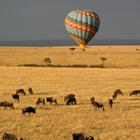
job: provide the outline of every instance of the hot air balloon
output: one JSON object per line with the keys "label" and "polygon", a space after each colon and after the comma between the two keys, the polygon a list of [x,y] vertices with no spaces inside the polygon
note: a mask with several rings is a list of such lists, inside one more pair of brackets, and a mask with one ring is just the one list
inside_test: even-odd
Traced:
{"label": "hot air balloon", "polygon": [[98,15],[94,12],[87,10],[74,10],[69,13],[68,14],[65,19],[65,24],[66,30],[67,30],[69,34],[82,49],[85,50],[85,47],[92,38],[94,37],[98,30],[100,25],[100,19]]}

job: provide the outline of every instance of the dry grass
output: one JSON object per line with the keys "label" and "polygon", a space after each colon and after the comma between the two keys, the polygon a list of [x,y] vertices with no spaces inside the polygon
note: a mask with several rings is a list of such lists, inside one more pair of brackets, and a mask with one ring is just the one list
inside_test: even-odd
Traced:
{"label": "dry grass", "polygon": [[[26,138],[28,140],[41,140],[45,139],[50,140],[72,140],[71,136],[72,132],[81,131],[95,136],[95,140],[138,140],[140,136],[139,129],[140,131],[140,101],[140,97],[129,97],[129,91],[134,89],[138,89],[140,84],[140,69],[96,69],[64,68],[38,68],[4,67],[0,67],[0,89],[1,101],[5,100],[14,102],[16,109],[14,110],[8,110],[0,108],[0,138],[4,131],[13,132],[18,136]],[[38,97],[46,97],[48,96],[52,96],[57,98],[60,104],[59,106],[53,106],[47,105],[44,107],[37,107],[37,114],[29,116],[21,114],[21,109],[26,106],[30,105],[35,106],[35,102]],[[22,102],[18,103],[11,98],[11,94],[14,93],[17,88],[25,88],[27,92],[27,87],[31,87],[34,89],[35,95],[29,95],[20,97]],[[113,92],[117,88],[121,88],[125,95],[118,98],[115,103],[113,108],[109,109],[107,102],[108,98],[110,98]],[[105,112],[99,111],[95,111],[93,107],[89,104],[89,97],[94,96],[98,101],[102,101],[105,105],[106,110]],[[75,93],[79,104],[72,106],[68,106],[64,105],[63,97],[67,94],[72,92]]]}
{"label": "dry grass", "polygon": [[[99,46],[97,47],[88,48],[85,54],[78,49],[75,50],[75,55],[71,55],[69,48],[62,47],[56,48],[20,48],[0,47],[0,101],[5,101],[3,100],[14,102],[15,110],[6,109],[0,108],[0,138],[5,131],[6,131],[15,133],[18,137],[22,137],[28,140],[71,140],[71,134],[74,132],[84,132],[94,136],[96,140],[138,140],[140,136],[139,129],[140,131],[140,97],[130,97],[128,92],[135,89],[139,89],[140,81],[140,69],[127,69],[130,68],[139,68],[140,52],[136,50],[137,46],[125,47],[118,46],[118,47],[109,46],[111,47],[103,47]],[[106,69],[86,68],[51,68],[43,67],[45,68],[25,67],[17,67],[15,65],[31,63],[44,64],[43,59],[46,57],[50,57],[54,64],[101,64],[100,57],[108,57],[106,65],[108,67],[126,68],[124,69],[120,69],[110,68]],[[52,96],[58,99],[59,106],[52,105],[54,106],[47,105],[44,107],[38,106],[36,114],[30,116],[21,114],[21,109],[26,106],[30,105],[36,107],[35,103],[38,97],[47,97]],[[21,96],[21,102],[19,103],[13,100],[11,96],[17,88],[23,88],[27,91],[28,87],[32,87],[35,93],[34,95]],[[113,93],[113,91],[119,87],[124,92],[124,96],[119,96],[112,109],[109,109],[107,102]],[[105,104],[105,112],[93,110],[95,109],[91,106],[89,100],[91,96],[95,96],[95,98]],[[63,97],[70,93],[75,93],[79,104],[72,106],[68,106],[64,105]]]}
{"label": "dry grass", "polygon": [[140,63],[139,65],[140,57],[140,53],[139,46],[115,46],[117,47],[111,46],[96,46],[92,47],[87,48],[85,53],[83,52],[77,47],[74,53],[74,55],[72,55],[70,50],[68,49],[71,47],[48,47],[44,48],[34,47],[1,47],[0,50],[0,66],[6,65],[7,66],[15,66],[21,64],[33,64],[31,63],[40,64],[45,64],[44,59],[44,58],[49,57],[51,58],[53,64],[62,64],[66,65],[79,64],[87,64],[94,65],[101,64],[100,56],[101,57],[105,57],[107,58],[106,67],[115,68],[140,68]]}

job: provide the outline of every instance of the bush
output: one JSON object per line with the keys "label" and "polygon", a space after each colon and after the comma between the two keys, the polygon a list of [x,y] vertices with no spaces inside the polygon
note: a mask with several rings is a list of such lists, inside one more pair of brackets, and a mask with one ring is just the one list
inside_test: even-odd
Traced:
{"label": "bush", "polygon": [[51,64],[51,60],[48,56],[47,58],[44,58],[44,62],[48,63],[46,64]]}

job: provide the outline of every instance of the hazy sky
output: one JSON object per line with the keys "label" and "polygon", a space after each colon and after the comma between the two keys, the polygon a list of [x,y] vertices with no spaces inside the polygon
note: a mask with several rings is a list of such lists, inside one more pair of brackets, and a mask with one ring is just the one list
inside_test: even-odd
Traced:
{"label": "hazy sky", "polygon": [[95,38],[98,39],[106,38],[121,39],[140,39],[140,0],[0,0],[0,41],[12,40],[16,40],[49,39],[68,39],[69,37],[65,29],[64,23],[64,19],[68,12],[72,11],[74,9],[87,9],[95,11],[100,16],[101,20],[101,25],[97,34]]}

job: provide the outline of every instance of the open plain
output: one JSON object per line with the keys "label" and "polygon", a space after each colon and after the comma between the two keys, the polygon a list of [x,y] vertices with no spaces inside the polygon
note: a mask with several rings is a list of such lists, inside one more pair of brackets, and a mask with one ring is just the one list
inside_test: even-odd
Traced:
{"label": "open plain", "polygon": [[[72,53],[69,47],[48,47],[43,48],[35,47],[0,47],[0,101],[9,101],[14,103],[15,109],[10,109],[0,108],[0,138],[5,131],[15,133],[18,137],[22,137],[26,140],[72,140],[72,132],[84,132],[94,136],[95,140],[138,140],[140,137],[140,96],[129,96],[130,91],[137,89],[140,89],[140,51],[139,46],[96,46],[87,48],[85,53],[78,48]],[[76,64],[85,64],[96,65],[101,64],[100,57],[106,57],[105,68],[61,68],[39,67],[19,67],[19,65],[28,64],[45,64],[44,59],[47,57],[51,58],[53,64],[63,64],[67,65]],[[49,97],[51,96],[57,98],[59,105],[52,105],[46,104],[45,107],[36,105],[35,103],[38,97]],[[17,101],[13,100],[11,95],[15,93],[16,89],[24,88],[26,92],[29,87],[33,87],[34,94],[32,95],[27,94],[26,96],[22,95],[19,104]],[[114,102],[112,110],[108,105],[108,100],[112,95],[114,91],[119,88],[123,91],[124,95],[117,98]],[[75,93],[77,100],[77,104],[66,106],[64,100],[64,96],[70,93]],[[99,110],[95,110],[93,106],[90,103],[90,97],[94,96],[96,100],[102,102],[105,106],[105,111]],[[27,106],[32,106],[37,108],[36,114],[28,115],[29,114],[23,115],[20,110]]]}

